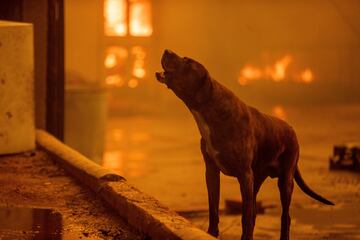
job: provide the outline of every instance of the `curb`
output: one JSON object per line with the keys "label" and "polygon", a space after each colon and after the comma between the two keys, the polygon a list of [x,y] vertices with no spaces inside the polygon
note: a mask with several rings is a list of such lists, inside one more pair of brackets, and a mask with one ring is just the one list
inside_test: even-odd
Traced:
{"label": "curb", "polygon": [[49,153],[62,167],[81,182],[89,187],[93,190],[97,192],[99,189],[101,180],[108,181],[117,181],[124,180],[124,178],[113,171],[104,168],[93,162],[68,146],[64,144],[57,139],[53,136],[43,130],[36,130],[36,140],[37,146]]}
{"label": "curb", "polygon": [[112,171],[102,167],[61,142],[57,139],[45,131],[41,130],[36,130],[36,140],[38,147],[44,150],[54,157],[55,161],[57,162],[74,177],[97,193],[100,197],[122,217],[129,222],[132,226],[154,239],[165,240],[212,240],[216,239],[194,226],[187,220],[168,208],[152,197],[144,193],[132,186],[121,176]]}

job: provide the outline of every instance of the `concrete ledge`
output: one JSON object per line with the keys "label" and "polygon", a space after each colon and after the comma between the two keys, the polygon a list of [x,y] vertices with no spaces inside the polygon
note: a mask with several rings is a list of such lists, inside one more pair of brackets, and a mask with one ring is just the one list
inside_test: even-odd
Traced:
{"label": "concrete ledge", "polygon": [[83,183],[95,191],[99,189],[101,180],[108,181],[117,181],[124,180],[124,178],[113,171],[104,168],[93,162],[82,155],[78,152],[69,147],[61,142],[57,139],[45,131],[41,130],[36,130],[36,142],[38,146],[53,156],[56,161],[66,170],[72,175]]}
{"label": "concrete ledge", "polygon": [[183,239],[192,240],[210,240],[214,238],[201,230],[195,227],[187,220],[168,208],[162,205],[159,201],[148,195],[141,192],[124,181],[120,182],[108,182],[101,191],[101,195],[104,200],[118,212],[122,214],[128,221],[131,225],[136,226],[141,229],[154,239],[169,240]]}
{"label": "concrete ledge", "polygon": [[128,184],[124,178],[112,171],[104,168],[88,159],[76,151],[67,146],[46,132],[41,130],[37,130],[36,135],[36,140],[39,147],[51,154],[58,163],[74,177],[97,193],[100,197],[122,217],[127,220],[130,224],[153,239],[166,240],[214,240],[214,238],[201,230],[195,227],[187,220],[163,205],[159,201]]}

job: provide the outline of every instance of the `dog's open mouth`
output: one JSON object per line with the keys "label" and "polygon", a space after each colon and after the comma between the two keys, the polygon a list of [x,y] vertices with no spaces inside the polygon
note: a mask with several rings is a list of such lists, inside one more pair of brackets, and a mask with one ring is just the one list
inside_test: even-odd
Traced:
{"label": "dog's open mouth", "polygon": [[177,55],[173,52],[169,50],[165,50],[162,56],[161,60],[161,64],[164,71],[162,72],[156,72],[156,77],[159,82],[163,83],[167,83],[168,81],[176,70],[179,65],[181,65],[182,61],[182,58]]}
{"label": "dog's open mouth", "polygon": [[159,82],[164,83],[166,82],[165,72],[164,71],[162,72],[156,72],[156,77]]}

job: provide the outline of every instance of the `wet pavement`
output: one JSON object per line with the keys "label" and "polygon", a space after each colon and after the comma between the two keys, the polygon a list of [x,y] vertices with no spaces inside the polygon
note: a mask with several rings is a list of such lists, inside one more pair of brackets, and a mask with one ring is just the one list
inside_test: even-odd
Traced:
{"label": "wet pavement", "polygon": [[[200,210],[201,214],[193,214],[187,217],[196,225],[206,231],[207,225],[207,217],[203,210],[207,208],[207,196],[204,175],[204,166],[199,147],[199,134],[196,126],[189,112],[183,107],[170,112],[157,115],[113,117],[109,119],[106,146],[106,152],[104,158],[103,165],[118,171],[127,178],[129,182],[158,199],[170,207],[180,212],[195,212]],[[298,107],[282,106],[264,107],[259,109],[265,112],[275,114],[284,118],[296,129],[301,147],[301,153],[299,167],[306,182],[317,192],[334,202],[336,206],[325,206],[311,199],[295,186],[291,208],[292,224],[291,233],[292,239],[360,239],[360,181],[360,173],[328,171],[328,160],[334,144],[350,141],[360,140],[360,105],[316,106]],[[273,207],[265,210],[264,214],[258,216],[255,229],[255,239],[279,239],[279,234],[281,209],[276,179],[267,179],[261,189],[257,199],[264,205]],[[222,214],[220,218],[220,239],[239,239],[241,232],[240,215],[232,215]],[[224,199],[241,199],[238,183],[235,179],[221,175],[221,191],[220,208],[224,210]]]}
{"label": "wet pavement", "polygon": [[62,239],[66,240],[79,239],[117,239],[138,240],[146,238],[124,220],[112,211],[104,206],[102,200],[87,188],[80,185],[61,168],[52,162],[51,156],[40,150],[28,154],[21,154],[2,156],[0,158],[0,240],[28,239],[42,240],[53,239]]}
{"label": "wet pavement", "polygon": [[32,239],[65,239],[62,236],[62,218],[61,214],[51,209],[32,208],[26,207],[0,207],[0,239],[17,239],[25,237],[28,237]]}

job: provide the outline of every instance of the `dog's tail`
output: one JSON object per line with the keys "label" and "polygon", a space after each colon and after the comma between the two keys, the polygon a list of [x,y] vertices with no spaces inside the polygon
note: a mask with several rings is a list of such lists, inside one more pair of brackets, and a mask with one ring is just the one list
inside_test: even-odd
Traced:
{"label": "dog's tail", "polygon": [[295,175],[294,177],[296,182],[302,191],[311,197],[327,205],[333,205],[335,204],[326,199],[315,192],[306,184],[301,175],[298,167],[296,167]]}

